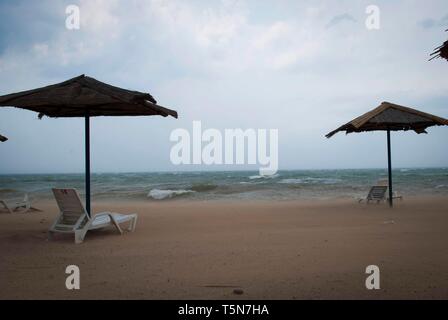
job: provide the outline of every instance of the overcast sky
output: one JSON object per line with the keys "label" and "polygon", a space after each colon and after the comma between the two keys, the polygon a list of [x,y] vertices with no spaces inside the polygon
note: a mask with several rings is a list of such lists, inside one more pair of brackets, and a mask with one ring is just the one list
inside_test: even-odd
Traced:
{"label": "overcast sky", "polygon": [[[203,128],[279,129],[279,169],[386,167],[386,134],[382,132],[345,135],[341,133],[329,140],[323,136],[340,125],[386,101],[413,107],[448,118],[448,62],[440,59],[428,63],[429,53],[448,38],[448,5],[446,1],[395,0],[379,1],[251,1],[239,0],[211,1],[165,1],[115,0],[49,1],[0,1],[0,94],[29,89],[65,80],[83,73],[110,84],[151,93],[160,104],[178,110],[180,119],[155,117],[92,118],[92,170],[98,172],[175,170],[255,169],[259,166],[210,167],[206,166],[173,166],[170,161],[170,134],[176,127],[191,130],[193,120],[201,120]],[[0,173],[84,172],[84,119],[37,119],[36,113],[10,108],[0,108],[0,132],[11,140],[0,144]],[[411,167],[448,166],[447,128],[429,128],[429,135],[401,132],[392,134],[394,167]],[[79,5],[82,23],[79,30],[67,30],[65,7],[70,4]],[[376,4],[380,10],[380,30],[368,30],[365,25],[366,6]]]}

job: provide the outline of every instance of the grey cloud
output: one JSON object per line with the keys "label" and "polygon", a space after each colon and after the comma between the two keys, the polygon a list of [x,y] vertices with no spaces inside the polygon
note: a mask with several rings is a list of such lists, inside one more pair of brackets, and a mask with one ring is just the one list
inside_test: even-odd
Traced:
{"label": "grey cloud", "polygon": [[433,28],[436,27],[443,27],[448,28],[448,15],[445,15],[445,16],[437,20],[436,19],[428,18],[423,20],[418,23],[422,28],[427,29]]}
{"label": "grey cloud", "polygon": [[335,26],[345,21],[351,22],[355,22],[356,24],[357,20],[354,17],[347,13],[343,13],[345,14],[342,14],[335,16],[327,23],[326,28],[330,28]]}
{"label": "grey cloud", "polygon": [[[323,134],[386,100],[423,109],[448,118],[445,73],[439,71],[444,61],[426,62],[425,52],[429,54],[444,32],[422,32],[418,21],[431,17],[442,18],[446,12],[446,0],[432,0],[430,5],[416,0],[410,11],[408,1],[384,7],[385,17],[394,16],[387,30],[366,35],[364,10],[357,10],[345,0],[328,2],[324,7],[307,11],[305,1],[298,10],[296,1],[283,5],[288,14],[273,14],[272,19],[265,10],[277,8],[273,3],[260,8],[259,1],[248,2],[247,8],[223,9],[218,1],[194,4],[182,0],[160,1],[119,1],[83,0],[81,31],[66,31],[64,6],[55,7],[54,1],[23,1],[23,8],[10,1],[9,9],[0,2],[0,47],[9,48],[0,54],[0,94],[29,89],[61,81],[83,73],[118,86],[152,93],[162,105],[176,109],[181,116],[178,120],[153,117],[129,119],[108,117],[92,119],[92,170],[106,172],[121,171],[189,170],[188,166],[176,167],[168,160],[172,144],[169,140],[170,132],[176,128],[192,129],[192,120],[201,120],[204,129],[249,128],[279,129],[279,152],[280,166],[285,169],[339,167],[384,167],[384,152],[361,153],[356,157],[347,156],[356,149],[377,143],[380,151],[385,145],[381,134],[364,134],[335,137],[333,142],[324,138]],[[36,119],[36,113],[0,107],[0,128],[11,140],[0,147],[0,173],[53,172],[83,172],[83,119]],[[433,128],[429,135],[396,134],[394,163],[398,166],[447,166],[446,128]],[[409,151],[417,142],[421,152],[409,158]],[[340,28],[351,28],[346,32],[329,32]],[[410,22],[409,32],[403,32],[402,27]],[[256,47],[257,41],[273,45]],[[34,13],[27,19],[23,16],[24,12]],[[6,38],[1,30],[11,32]],[[336,158],[328,162],[329,153]],[[299,126],[296,119],[305,119]],[[37,131],[40,138],[32,138]],[[48,148],[49,143],[58,148]]]}

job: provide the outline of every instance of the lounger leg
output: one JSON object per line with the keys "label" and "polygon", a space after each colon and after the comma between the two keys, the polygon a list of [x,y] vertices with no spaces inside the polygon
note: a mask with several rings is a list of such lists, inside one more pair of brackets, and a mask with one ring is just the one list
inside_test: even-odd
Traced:
{"label": "lounger leg", "polygon": [[123,232],[121,228],[117,222],[112,214],[109,214],[110,218],[112,222],[115,226],[121,235],[122,233],[123,235]]}
{"label": "lounger leg", "polygon": [[30,203],[28,201],[27,203],[24,207],[24,211],[23,209],[22,213],[25,213],[29,211],[31,207]]}
{"label": "lounger leg", "polygon": [[1,205],[2,204],[5,209],[7,209],[10,214],[14,213],[13,212],[6,203],[7,202],[5,202],[1,200],[0,201]]}
{"label": "lounger leg", "polygon": [[85,237],[88,230],[88,224],[86,229],[86,227],[82,228],[84,229],[76,230],[75,233],[75,243],[78,244],[82,243]]}
{"label": "lounger leg", "polygon": [[137,221],[137,215],[135,215],[131,221],[128,229],[129,232],[134,232],[136,227]]}
{"label": "lounger leg", "polygon": [[30,208],[29,204],[25,204],[21,205],[17,205],[14,209],[13,211],[17,213],[26,213]]}

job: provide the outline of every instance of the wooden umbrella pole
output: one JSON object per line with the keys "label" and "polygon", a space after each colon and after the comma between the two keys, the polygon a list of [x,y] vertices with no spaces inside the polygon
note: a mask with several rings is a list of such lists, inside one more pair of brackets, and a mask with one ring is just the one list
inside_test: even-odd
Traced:
{"label": "wooden umbrella pole", "polygon": [[393,198],[392,181],[392,177],[391,158],[391,144],[390,133],[390,129],[387,129],[387,138],[388,158],[388,179],[389,199],[389,206],[392,207],[393,207]]}
{"label": "wooden umbrella pole", "polygon": [[91,209],[90,188],[90,118],[88,114],[86,114],[85,117],[85,181],[86,203],[86,210],[89,217],[91,216]]}

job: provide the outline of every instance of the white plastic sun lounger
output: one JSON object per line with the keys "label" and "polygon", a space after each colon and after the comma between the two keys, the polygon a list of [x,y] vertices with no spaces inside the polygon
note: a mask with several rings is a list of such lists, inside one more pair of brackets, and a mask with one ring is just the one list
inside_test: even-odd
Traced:
{"label": "white plastic sun lounger", "polygon": [[38,209],[31,206],[31,203],[29,199],[28,194],[25,194],[23,200],[19,201],[14,201],[0,200],[0,204],[4,207],[0,209],[6,210],[5,209],[10,213],[25,213],[29,211],[29,210],[36,211],[42,211]]}
{"label": "white plastic sun lounger", "polygon": [[97,229],[113,226],[122,234],[123,232],[120,226],[121,223],[130,222],[127,231],[133,232],[135,229],[137,221],[137,214],[123,214],[108,212],[103,212],[89,217],[81,201],[76,189],[52,189],[60,211],[59,215],[49,230],[49,239],[52,239],[54,233],[73,233],[75,236],[75,243],[82,243],[86,235],[87,231]]}
{"label": "white plastic sun lounger", "polygon": [[[377,186],[372,186],[366,198],[362,198],[357,201],[360,203],[363,201],[366,201],[366,203],[374,202],[379,203],[387,200],[388,198],[387,192],[388,190],[388,185],[375,185]],[[394,192],[393,197],[393,199],[398,199],[402,200],[403,198],[402,196],[398,195]]]}
{"label": "white plastic sun lounger", "polygon": [[360,198],[358,202],[360,203],[365,200],[367,204],[368,203],[375,201],[378,203],[382,202],[386,200],[386,192],[388,188],[387,186],[379,185],[376,186],[372,186],[366,198]]}
{"label": "white plastic sun lounger", "polygon": [[[386,179],[380,179],[377,181],[377,185],[380,186],[384,186],[388,187],[388,180]],[[393,191],[393,195],[392,198],[394,199],[398,199],[403,200],[403,196],[398,193],[397,191]],[[386,192],[386,194],[387,200],[389,196]]]}

